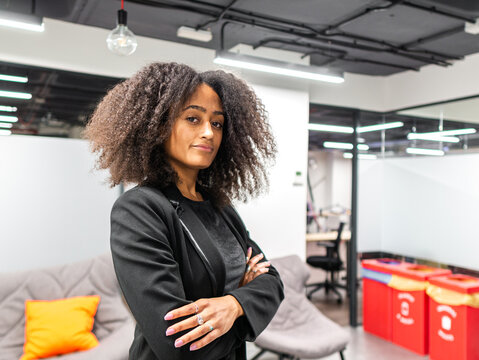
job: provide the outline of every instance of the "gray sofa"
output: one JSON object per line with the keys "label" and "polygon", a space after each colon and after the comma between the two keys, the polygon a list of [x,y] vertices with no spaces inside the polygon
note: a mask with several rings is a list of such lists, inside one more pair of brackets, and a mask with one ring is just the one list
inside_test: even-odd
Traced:
{"label": "gray sofa", "polygon": [[26,299],[51,300],[76,296],[95,295],[100,295],[101,299],[95,319],[93,331],[99,341],[99,345],[91,350],[64,355],[54,358],[60,360],[128,360],[128,350],[133,339],[134,329],[134,321],[122,299],[114,272],[110,253],[92,259],[58,267],[7,274],[0,274],[0,360],[18,360],[23,352],[25,320],[24,315],[24,303]]}

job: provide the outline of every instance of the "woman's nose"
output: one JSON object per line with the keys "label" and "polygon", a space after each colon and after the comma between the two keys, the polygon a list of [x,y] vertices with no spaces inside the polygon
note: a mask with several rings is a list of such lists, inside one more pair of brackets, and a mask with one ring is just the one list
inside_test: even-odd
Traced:
{"label": "woman's nose", "polygon": [[211,138],[213,135],[213,131],[211,123],[208,121],[206,121],[204,125],[201,128],[201,136],[207,138]]}

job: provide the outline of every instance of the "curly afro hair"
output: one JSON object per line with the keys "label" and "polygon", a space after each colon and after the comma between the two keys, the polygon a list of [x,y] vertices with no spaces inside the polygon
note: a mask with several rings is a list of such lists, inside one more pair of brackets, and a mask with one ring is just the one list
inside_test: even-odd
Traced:
{"label": "curly afro hair", "polygon": [[122,182],[161,187],[178,183],[178,176],[169,163],[163,145],[170,135],[172,126],[182,107],[194,92],[198,85],[205,83],[217,93],[222,103],[225,116],[222,143],[215,159],[210,167],[199,171],[198,182],[218,206],[230,204],[233,199],[245,201],[260,194],[263,189],[268,186],[267,166],[274,161],[276,153],[276,144],[266,117],[266,112],[263,105],[252,89],[243,81],[231,74],[219,70],[199,73],[187,65],[174,63],[151,63],[133,76],[112,88],[99,103],[88,122],[83,135],[90,140],[91,151],[99,154],[96,169],[109,169],[110,175],[109,183],[112,187]]}

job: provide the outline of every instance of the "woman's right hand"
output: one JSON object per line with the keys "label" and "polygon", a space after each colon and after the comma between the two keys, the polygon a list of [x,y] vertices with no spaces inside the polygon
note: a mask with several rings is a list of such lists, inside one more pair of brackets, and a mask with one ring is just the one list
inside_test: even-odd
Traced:
{"label": "woman's right hand", "polygon": [[247,252],[246,265],[247,265],[246,270],[240,282],[239,287],[241,287],[247,284],[253,280],[257,277],[269,271],[270,261],[265,262],[257,263],[265,256],[261,253],[251,258],[252,252],[252,248],[250,247]]}

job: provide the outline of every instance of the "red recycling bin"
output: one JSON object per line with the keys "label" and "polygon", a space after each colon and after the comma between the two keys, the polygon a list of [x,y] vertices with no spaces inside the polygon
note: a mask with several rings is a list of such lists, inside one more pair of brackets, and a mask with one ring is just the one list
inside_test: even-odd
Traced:
{"label": "red recycling bin", "polygon": [[479,278],[458,274],[438,277],[429,280],[430,284],[428,288],[430,322],[429,326],[430,356],[431,360],[479,360]]}
{"label": "red recycling bin", "polygon": [[421,265],[404,263],[393,270],[393,277],[389,285],[392,289],[392,342],[403,347],[422,355],[427,354],[429,349],[428,344],[428,300],[426,292],[427,282],[431,277],[450,274],[451,270],[437,268]]}
{"label": "red recycling bin", "polygon": [[362,261],[363,295],[363,327],[365,331],[390,341],[392,338],[392,289],[388,285],[392,277],[392,273],[393,269],[401,265],[403,262],[393,259],[384,258],[382,259],[371,259]]}

